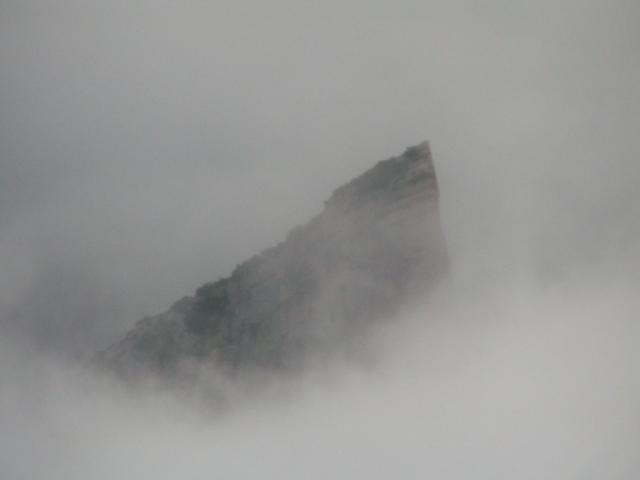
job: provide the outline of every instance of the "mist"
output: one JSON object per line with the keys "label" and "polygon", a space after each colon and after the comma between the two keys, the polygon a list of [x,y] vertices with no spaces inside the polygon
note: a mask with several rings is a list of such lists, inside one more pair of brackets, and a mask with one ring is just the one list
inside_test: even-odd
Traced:
{"label": "mist", "polygon": [[[2,1],[0,7],[0,475],[8,479],[265,477],[270,478],[636,478],[639,470],[640,432],[638,359],[640,200],[637,132],[640,112],[640,6],[627,1],[453,2],[196,2]],[[370,340],[374,358],[367,366],[340,364],[307,372],[302,378],[275,384],[261,395],[234,392],[234,408],[223,414],[210,410],[205,397],[187,392],[138,393],[86,371],[86,362],[146,315],[158,313],[205,282],[228,275],[236,264],[283,239],[289,229],[318,213],[333,190],[372,165],[424,139],[430,140],[440,186],[440,210],[452,265],[451,278],[426,302],[391,320]]]}

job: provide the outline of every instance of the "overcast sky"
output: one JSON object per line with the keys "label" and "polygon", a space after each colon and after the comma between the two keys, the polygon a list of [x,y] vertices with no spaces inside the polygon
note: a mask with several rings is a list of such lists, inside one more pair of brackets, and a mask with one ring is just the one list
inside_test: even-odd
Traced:
{"label": "overcast sky", "polygon": [[[175,0],[0,0],[0,478],[15,479],[211,478],[480,479],[638,479],[640,434],[639,398],[640,182],[640,3],[636,0],[494,0],[490,1],[330,0]],[[131,396],[76,367],[122,334],[142,316],[160,312],[204,282],[229,274],[236,264],[283,239],[288,230],[319,212],[333,190],[375,163],[425,139],[430,140],[441,190],[441,214],[452,263],[452,281],[424,308],[375,339],[380,362],[368,372],[345,369],[303,379],[296,395],[242,400],[235,414],[214,421],[183,396]]]}
{"label": "overcast sky", "polygon": [[524,271],[526,275],[556,275],[568,266],[607,259],[636,244],[640,214],[638,148],[640,61],[640,9],[636,1],[438,2],[327,1],[323,2],[169,1],[0,1],[0,300],[3,312],[21,310],[23,323],[73,326],[93,347],[140,316],[161,310],[205,281],[228,274],[236,263],[280,240],[288,229],[317,213],[333,189],[375,163],[427,138],[431,142],[441,186],[443,219],[456,265],[468,268]]}

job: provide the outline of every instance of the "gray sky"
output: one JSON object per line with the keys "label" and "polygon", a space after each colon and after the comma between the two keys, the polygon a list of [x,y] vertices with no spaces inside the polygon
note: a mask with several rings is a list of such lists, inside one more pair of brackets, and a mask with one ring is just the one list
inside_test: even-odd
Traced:
{"label": "gray sky", "polygon": [[229,273],[236,263],[281,239],[288,229],[317,213],[332,190],[374,163],[426,138],[431,141],[442,189],[442,210],[450,245],[459,267],[477,272],[520,270],[526,275],[553,275],[586,262],[605,261],[636,244],[639,216],[637,135],[640,107],[639,6],[633,1],[358,2],[118,1],[0,1],[0,237],[0,301],[5,312],[28,304],[35,324],[69,325],[94,347],[141,315],[156,312],[203,282]]}
{"label": "gray sky", "polygon": [[[640,4],[637,0],[325,1],[0,0],[0,477],[10,479],[227,478],[464,479],[637,479],[640,469],[639,362],[640,214],[638,128],[640,124]],[[430,140],[441,188],[441,212],[453,264],[453,283],[425,307],[374,340],[381,362],[369,372],[341,369],[326,376],[311,371],[295,394],[240,400],[238,413],[212,422],[190,398],[131,396],[76,369],[79,362],[118,337],[141,316],[161,311],[202,283],[230,273],[234,265],[283,238],[288,229],[317,213],[332,190],[375,163],[425,139]]]}

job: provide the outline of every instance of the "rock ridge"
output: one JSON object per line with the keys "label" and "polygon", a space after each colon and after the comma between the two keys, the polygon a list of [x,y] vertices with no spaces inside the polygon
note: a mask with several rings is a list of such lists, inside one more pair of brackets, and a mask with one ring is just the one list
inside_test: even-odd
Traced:
{"label": "rock ridge", "polygon": [[195,365],[210,365],[223,371],[295,368],[313,355],[329,355],[346,348],[373,325],[390,316],[410,297],[428,294],[448,270],[448,259],[438,211],[438,186],[429,144],[424,142],[407,149],[402,155],[384,160],[335,191],[325,203],[325,209],[305,225],[294,228],[281,243],[238,265],[229,276],[201,286],[195,293],[176,302],[164,313],[140,320],[123,339],[97,355],[97,363],[129,379],[150,372],[176,376]]}

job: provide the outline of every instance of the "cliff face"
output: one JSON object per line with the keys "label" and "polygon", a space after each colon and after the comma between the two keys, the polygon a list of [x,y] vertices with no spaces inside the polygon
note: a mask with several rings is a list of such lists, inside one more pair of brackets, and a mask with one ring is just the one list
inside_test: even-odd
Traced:
{"label": "cliff face", "polygon": [[335,191],[322,212],[307,224],[291,231],[285,241],[239,265],[230,276],[201,286],[192,297],[186,297],[174,304],[167,312],[141,320],[122,340],[98,355],[99,363],[128,377],[148,370],[165,374],[178,373],[184,365],[212,363],[227,371],[264,368],[279,369],[295,366],[310,355],[329,354],[336,348],[344,348],[374,323],[389,316],[409,297],[426,294],[447,271],[447,257],[437,209],[438,187],[429,147],[426,142],[406,150],[401,156],[382,161],[359,177]]}

